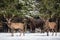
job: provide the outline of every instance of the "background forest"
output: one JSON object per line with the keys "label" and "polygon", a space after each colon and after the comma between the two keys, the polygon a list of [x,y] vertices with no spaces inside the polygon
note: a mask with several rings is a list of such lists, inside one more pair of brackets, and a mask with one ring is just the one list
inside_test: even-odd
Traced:
{"label": "background forest", "polygon": [[[21,18],[25,18],[26,15],[33,17],[37,17],[38,16],[44,19],[54,18],[54,21],[56,19],[58,24],[59,24],[60,24],[60,0],[0,0],[0,22],[2,22],[1,18],[2,20],[4,15],[5,19],[6,18],[12,18],[12,16],[20,17]],[[5,16],[6,16],[7,17],[5,17]],[[4,21],[3,20],[3,22],[4,22]],[[60,26],[60,25],[58,25],[59,26]],[[58,28],[59,28],[59,27],[58,27]]]}

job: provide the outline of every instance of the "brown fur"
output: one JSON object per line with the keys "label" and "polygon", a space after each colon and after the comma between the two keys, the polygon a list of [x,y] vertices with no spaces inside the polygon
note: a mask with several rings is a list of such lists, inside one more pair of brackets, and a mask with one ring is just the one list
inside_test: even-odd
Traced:
{"label": "brown fur", "polygon": [[[14,30],[15,32],[15,29],[17,29],[22,33],[23,33],[24,36],[24,23],[16,23],[10,22],[12,23],[8,23],[8,27],[11,28],[12,32],[12,37],[13,35]],[[21,34],[20,33],[20,35],[21,35]]]}
{"label": "brown fur", "polygon": [[50,29],[55,29],[56,27],[56,23],[54,22],[49,22],[49,24],[48,24]]}
{"label": "brown fur", "polygon": [[12,23],[7,25],[10,26],[11,29],[22,29],[23,31],[24,27],[24,24],[22,23]]}
{"label": "brown fur", "polygon": [[[54,31],[57,32],[57,26],[56,22],[52,22],[46,21],[45,24],[45,28],[47,29],[44,29],[48,31],[46,32],[50,31],[50,28],[54,34]],[[53,35],[53,34],[52,33],[52,35]]]}

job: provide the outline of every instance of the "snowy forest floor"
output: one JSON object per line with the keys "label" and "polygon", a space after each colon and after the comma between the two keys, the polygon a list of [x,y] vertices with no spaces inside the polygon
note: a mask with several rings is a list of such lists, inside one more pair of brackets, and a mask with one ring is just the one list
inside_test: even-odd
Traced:
{"label": "snowy forest floor", "polygon": [[57,33],[57,36],[55,36],[55,32],[53,37],[51,32],[50,34],[49,32],[49,36],[47,36],[47,33],[25,33],[25,36],[21,35],[20,37],[19,34],[21,33],[14,33],[14,36],[11,36],[11,33],[0,33],[0,40],[60,40],[60,33]]}

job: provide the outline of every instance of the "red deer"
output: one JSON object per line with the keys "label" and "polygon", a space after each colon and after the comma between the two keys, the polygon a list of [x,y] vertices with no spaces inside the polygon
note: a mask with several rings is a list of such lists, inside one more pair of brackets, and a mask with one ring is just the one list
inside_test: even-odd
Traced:
{"label": "red deer", "polygon": [[[47,32],[47,37],[48,35],[48,31],[52,30],[51,31],[53,32],[52,35],[53,36],[54,31],[57,32],[57,26],[56,22],[50,22],[47,20],[46,19],[45,25],[46,29],[45,29]],[[56,35],[57,35],[57,34],[56,33]]]}
{"label": "red deer", "polygon": [[33,32],[35,32],[36,27],[37,28],[41,29],[41,33],[43,30],[44,21],[41,19],[40,18],[36,19],[32,17],[27,16],[27,20],[29,21],[28,24],[30,25],[26,26],[29,28],[30,26],[30,31]]}
{"label": "red deer", "polygon": [[30,28],[30,32],[35,32],[35,29],[36,25],[35,21],[33,17],[30,17],[26,19],[29,21],[28,24],[30,26],[26,26]]}
{"label": "red deer", "polygon": [[25,27],[24,23],[23,23],[11,22],[11,21],[14,16],[13,14],[12,18],[9,19],[5,17],[5,15],[3,16],[6,18],[8,27],[12,30],[12,35],[13,37],[13,33],[16,29],[21,32],[20,34],[20,36],[22,32],[23,34],[24,36],[24,25]]}

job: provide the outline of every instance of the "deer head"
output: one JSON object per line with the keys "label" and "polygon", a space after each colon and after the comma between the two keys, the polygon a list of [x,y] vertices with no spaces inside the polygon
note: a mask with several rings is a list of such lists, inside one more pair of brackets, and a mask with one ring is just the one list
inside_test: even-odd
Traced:
{"label": "deer head", "polygon": [[7,18],[6,15],[3,15],[7,22],[7,23],[11,23],[12,18],[16,15],[13,14],[11,18]]}

